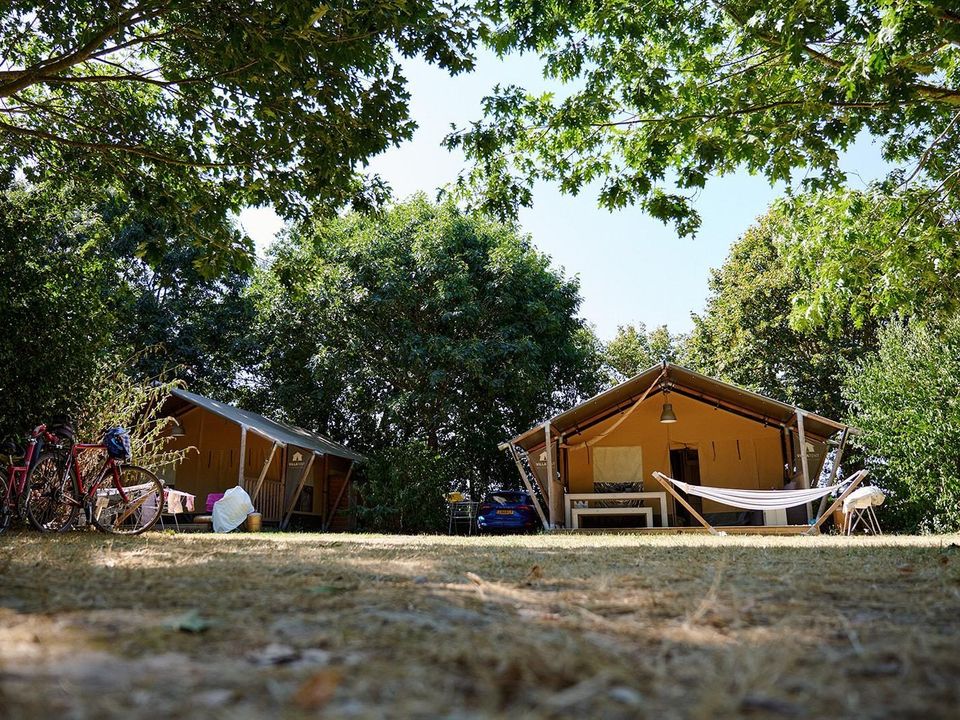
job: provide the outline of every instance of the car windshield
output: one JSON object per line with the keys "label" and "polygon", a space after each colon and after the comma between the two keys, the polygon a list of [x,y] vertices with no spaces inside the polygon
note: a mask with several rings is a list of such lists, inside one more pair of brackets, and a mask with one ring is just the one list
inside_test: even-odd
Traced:
{"label": "car windshield", "polygon": [[527,495],[523,493],[513,492],[502,492],[489,495],[485,501],[501,505],[523,503],[527,502]]}

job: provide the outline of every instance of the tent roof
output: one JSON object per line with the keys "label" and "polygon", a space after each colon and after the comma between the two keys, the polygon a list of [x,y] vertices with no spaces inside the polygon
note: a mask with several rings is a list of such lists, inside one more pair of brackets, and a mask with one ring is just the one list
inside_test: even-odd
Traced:
{"label": "tent roof", "polygon": [[[696,372],[672,363],[656,365],[556,416],[549,419],[552,430],[560,435],[605,415],[612,417],[636,402],[665,370],[666,376],[648,398],[659,392],[664,384],[668,384],[671,391],[688,396],[714,406],[740,413],[777,427],[786,427],[795,422],[798,408],[782,402]],[[801,410],[804,415],[804,426],[806,433],[824,441],[847,425],[816,414]],[[544,444],[543,425],[538,425],[513,439],[511,443],[529,450]]]}
{"label": "tent roof", "polygon": [[317,434],[298,427],[277,422],[255,413],[181,389],[172,389],[172,396],[192,405],[200,407],[241,426],[244,426],[258,434],[282,445],[293,445],[317,452],[357,461],[364,460],[363,456],[343,446]]}

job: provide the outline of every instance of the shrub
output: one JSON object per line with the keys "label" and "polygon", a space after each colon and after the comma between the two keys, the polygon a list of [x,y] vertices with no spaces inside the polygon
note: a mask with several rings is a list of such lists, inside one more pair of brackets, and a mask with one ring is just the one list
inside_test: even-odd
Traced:
{"label": "shrub", "polygon": [[363,469],[364,479],[360,492],[359,520],[364,530],[401,533],[423,533],[444,531],[447,526],[446,504],[444,496],[454,486],[456,478],[455,463],[420,442],[413,442],[400,446],[380,450],[366,462]]}
{"label": "shrub", "polygon": [[162,414],[162,405],[172,389],[181,384],[177,381],[168,382],[153,378],[136,377],[132,369],[142,360],[142,354],[123,361],[105,359],[99,363],[92,384],[92,388],[83,401],[75,419],[75,426],[78,442],[98,442],[107,428],[118,426],[125,427],[130,433],[133,462],[156,472],[167,466],[179,463],[191,448],[184,450],[173,450],[168,447],[171,441],[169,419]]}
{"label": "shrub", "polygon": [[866,466],[871,470],[874,482],[890,493],[884,508],[884,522],[891,530],[944,532],[960,529],[960,321],[955,319],[939,329],[917,322],[889,324],[881,333],[879,351],[851,367],[846,379],[844,392],[852,411],[851,423],[863,432],[855,441],[864,453]]}

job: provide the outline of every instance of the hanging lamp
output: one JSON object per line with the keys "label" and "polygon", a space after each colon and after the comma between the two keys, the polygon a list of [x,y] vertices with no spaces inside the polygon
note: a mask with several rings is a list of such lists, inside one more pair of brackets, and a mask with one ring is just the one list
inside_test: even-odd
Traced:
{"label": "hanging lamp", "polygon": [[664,400],[659,422],[666,424],[677,423],[677,418],[674,412],[672,405],[669,401],[669,391],[665,389],[664,392]]}

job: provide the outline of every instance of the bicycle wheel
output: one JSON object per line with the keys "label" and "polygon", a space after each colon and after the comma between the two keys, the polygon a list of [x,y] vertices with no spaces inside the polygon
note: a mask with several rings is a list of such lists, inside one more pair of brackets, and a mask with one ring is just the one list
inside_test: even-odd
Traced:
{"label": "bicycle wheel", "polygon": [[130,465],[124,465],[119,470],[119,486],[123,488],[126,501],[121,497],[117,484],[109,473],[95,495],[92,519],[97,528],[105,532],[116,534],[137,535],[153,527],[159,519],[164,499],[162,482],[151,472],[141,467]]}
{"label": "bicycle wheel", "polygon": [[8,485],[6,477],[0,476],[0,533],[3,533],[9,526],[13,518],[14,513],[10,505],[10,499],[8,496]]}
{"label": "bicycle wheel", "polygon": [[63,454],[54,452],[43,452],[28,474],[24,493],[26,517],[35,528],[43,532],[62,532],[70,528],[75,521],[80,507],[79,502],[74,496],[76,486],[74,467]]}

